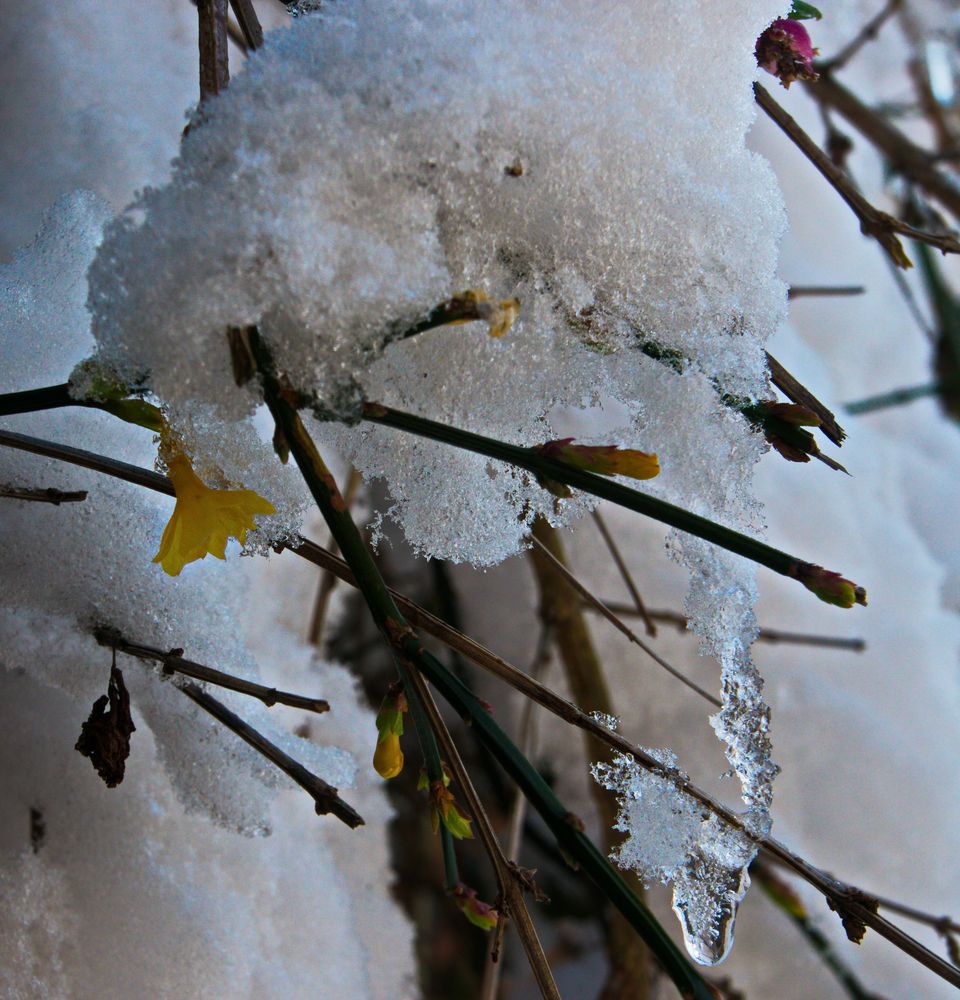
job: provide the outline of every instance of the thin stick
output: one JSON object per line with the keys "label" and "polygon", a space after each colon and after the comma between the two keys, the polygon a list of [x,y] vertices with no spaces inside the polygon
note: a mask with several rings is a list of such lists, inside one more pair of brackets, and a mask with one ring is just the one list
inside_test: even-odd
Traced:
{"label": "thin stick", "polygon": [[842,68],[855,56],[866,43],[875,39],[886,22],[902,5],[902,0],[888,0],[887,4],[872,18],[863,26],[856,36],[833,57],[823,62],[823,71],[829,72]]}
{"label": "thin stick", "polygon": [[[504,922],[502,926],[498,923],[494,944],[488,953],[479,1000],[497,1000],[503,967]],[[508,823],[506,855],[511,858],[519,859],[527,810],[527,801],[519,787],[515,792]],[[519,728],[518,745],[521,753],[529,759],[533,758],[537,740],[537,718],[534,712],[534,701],[524,698]],[[529,670],[531,676],[537,678],[549,659],[553,628],[548,623],[542,627],[536,653]]]}
{"label": "thin stick", "polygon": [[[861,638],[836,637],[794,632],[762,627],[758,633],[758,641],[764,641],[771,644],[784,643],[830,648],[844,649],[862,653],[866,648],[866,641]],[[665,609],[649,609],[647,613],[653,620],[676,626],[678,631],[683,632],[688,628],[688,617],[676,611]],[[638,614],[629,604],[607,601],[603,601],[607,608],[614,613],[621,616],[630,616]],[[588,602],[584,603],[592,607]]]}
{"label": "thin stick", "polygon": [[[747,836],[767,853],[808,882],[836,906],[856,916],[895,946],[953,985],[960,987],[960,972],[900,929],[857,901],[856,890],[822,871],[773,838],[758,838],[746,830],[740,817],[675,771],[668,775],[679,789]],[[406,611],[409,621],[428,632],[428,623],[434,630],[432,634],[567,722],[590,733],[614,749],[632,756],[641,767],[661,776],[667,774],[663,764],[644,750],[612,732],[552,690],[403,597],[395,602]],[[0,444],[40,454],[85,467],[174,497],[174,490],[167,477],[135,466],[86,451],[0,430]],[[341,559],[304,540],[290,550],[322,566],[337,566],[342,580],[356,586],[352,573]],[[451,698],[456,692],[455,684],[450,690]]]}
{"label": "thin stick", "polygon": [[960,923],[949,916],[936,916],[899,902],[880,896],[874,896],[880,907],[888,909],[909,919],[929,926],[942,935],[946,933],[960,933]]}
{"label": "thin stick", "polygon": [[200,96],[201,103],[223,92],[227,87],[229,80],[227,40],[227,0],[197,0],[199,31],[198,41],[199,47],[199,62]]}
{"label": "thin stick", "polygon": [[[236,45],[245,56],[249,54],[249,47],[246,39],[240,27],[232,20],[228,18],[227,25],[227,33],[230,40]],[[198,0],[191,0],[194,6],[198,7]]]}
{"label": "thin stick", "polygon": [[530,540],[540,553],[544,555],[572,588],[632,642],[637,645],[660,666],[672,676],[681,682],[715,707],[722,708],[722,702],[689,679],[660,656],[642,640],[605,605],[589,591],[553,553],[532,534]]}
{"label": "thin stick", "polygon": [[169,674],[177,673],[259,699],[267,707],[280,704],[317,713],[330,711],[330,705],[326,700],[304,696],[279,690],[255,683],[184,658],[182,649],[173,649],[166,651],[125,639],[120,633],[109,627],[99,626],[93,629],[94,638],[102,645],[117,650],[135,658],[162,663],[164,672]]}
{"label": "thin stick", "polygon": [[917,229],[874,207],[852,184],[847,176],[820,148],[798,124],[759,83],[754,83],[755,101],[789,138],[845,201],[859,221],[862,233],[876,239],[895,263],[904,268],[912,266],[898,238],[897,234],[931,245],[945,253],[960,253],[960,243],[952,236],[931,233]]}
{"label": "thin stick", "polygon": [[57,505],[62,503],[81,502],[85,500],[88,495],[87,491],[64,491],[53,488],[37,488],[17,487],[9,485],[0,484],[0,497],[26,501],[46,503]]}
{"label": "thin stick", "polygon": [[827,72],[821,72],[818,82],[805,86],[806,93],[819,104],[836,112],[866,138],[888,161],[893,169],[907,176],[953,214],[955,218],[960,219],[960,189],[951,175],[945,174],[936,167],[934,158],[925,150],[913,142],[882,114],[865,104]]}
{"label": "thin stick", "polygon": [[636,611],[644,622],[646,632],[649,637],[656,637],[657,631],[656,626],[647,612],[645,605],[619,549],[599,510],[595,509],[592,513],[593,518],[621,575],[621,576],[633,599]]}
{"label": "thin stick", "polygon": [[788,289],[788,300],[811,297],[827,297],[858,296],[864,294],[866,290],[864,286],[805,286],[791,285]]}
{"label": "thin stick", "polygon": [[251,0],[230,0],[230,4],[237,19],[247,49],[255,50],[263,45],[263,31]]}
{"label": "thin stick", "polygon": [[347,803],[339,797],[337,789],[309,771],[217,700],[197,685],[188,681],[174,683],[179,690],[256,750],[305,790],[313,798],[317,815],[332,814],[353,829],[364,824],[362,817]]}
{"label": "thin stick", "polygon": [[476,826],[479,839],[492,865],[506,913],[513,921],[542,996],[548,1000],[560,1000],[560,995],[527,908],[520,881],[515,870],[501,848],[487,816],[483,805],[425,681],[415,667],[410,673],[455,779],[462,790]]}
{"label": "thin stick", "polygon": [[793,402],[810,408],[821,420],[820,429],[828,439],[839,447],[847,436],[845,431],[838,423],[834,414],[808,389],[793,376],[777,359],[767,352],[766,359],[772,383]]}

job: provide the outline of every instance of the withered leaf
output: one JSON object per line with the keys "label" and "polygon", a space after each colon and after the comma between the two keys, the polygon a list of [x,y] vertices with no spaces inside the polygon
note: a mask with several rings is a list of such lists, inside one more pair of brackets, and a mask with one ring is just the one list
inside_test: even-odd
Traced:
{"label": "withered leaf", "polygon": [[89,718],[83,723],[80,736],[75,746],[77,751],[90,759],[98,774],[109,788],[115,787],[123,780],[126,760],[130,750],[130,736],[135,730],[130,711],[130,702],[121,671],[114,665],[111,669],[107,695],[100,696],[94,703]]}
{"label": "withered leaf", "polygon": [[[829,907],[841,916],[841,922],[849,940],[859,944],[865,935],[867,928],[860,916],[850,909],[842,902],[827,898],[827,902]],[[848,900],[874,913],[878,912],[879,904],[877,899],[857,889],[852,889],[845,894]]]}

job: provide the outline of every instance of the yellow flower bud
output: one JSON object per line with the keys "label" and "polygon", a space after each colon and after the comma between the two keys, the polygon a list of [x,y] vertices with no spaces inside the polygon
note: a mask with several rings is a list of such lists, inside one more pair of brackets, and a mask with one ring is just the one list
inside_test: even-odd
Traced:
{"label": "yellow flower bud", "polygon": [[400,736],[395,732],[389,731],[381,734],[378,740],[373,759],[373,765],[378,774],[385,779],[389,780],[399,775],[402,771],[404,763],[404,756],[400,744]]}

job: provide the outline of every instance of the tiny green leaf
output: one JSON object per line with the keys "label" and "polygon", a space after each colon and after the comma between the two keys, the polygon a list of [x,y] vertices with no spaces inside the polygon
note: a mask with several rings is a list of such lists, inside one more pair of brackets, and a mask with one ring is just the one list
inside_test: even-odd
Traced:
{"label": "tiny green leaf", "polygon": [[810,19],[821,20],[823,15],[820,10],[804,0],[793,0],[793,4],[787,18],[794,20],[803,20]]}

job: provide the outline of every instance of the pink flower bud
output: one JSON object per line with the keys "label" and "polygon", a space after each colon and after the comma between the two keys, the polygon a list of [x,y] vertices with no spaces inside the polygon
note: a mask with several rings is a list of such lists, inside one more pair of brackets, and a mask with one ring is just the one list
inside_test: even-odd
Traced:
{"label": "pink flower bud", "polygon": [[786,89],[796,79],[812,81],[819,78],[813,67],[813,60],[819,51],[813,47],[808,31],[799,21],[788,19],[777,19],[758,38],[755,50],[758,65],[767,72],[778,77]]}

